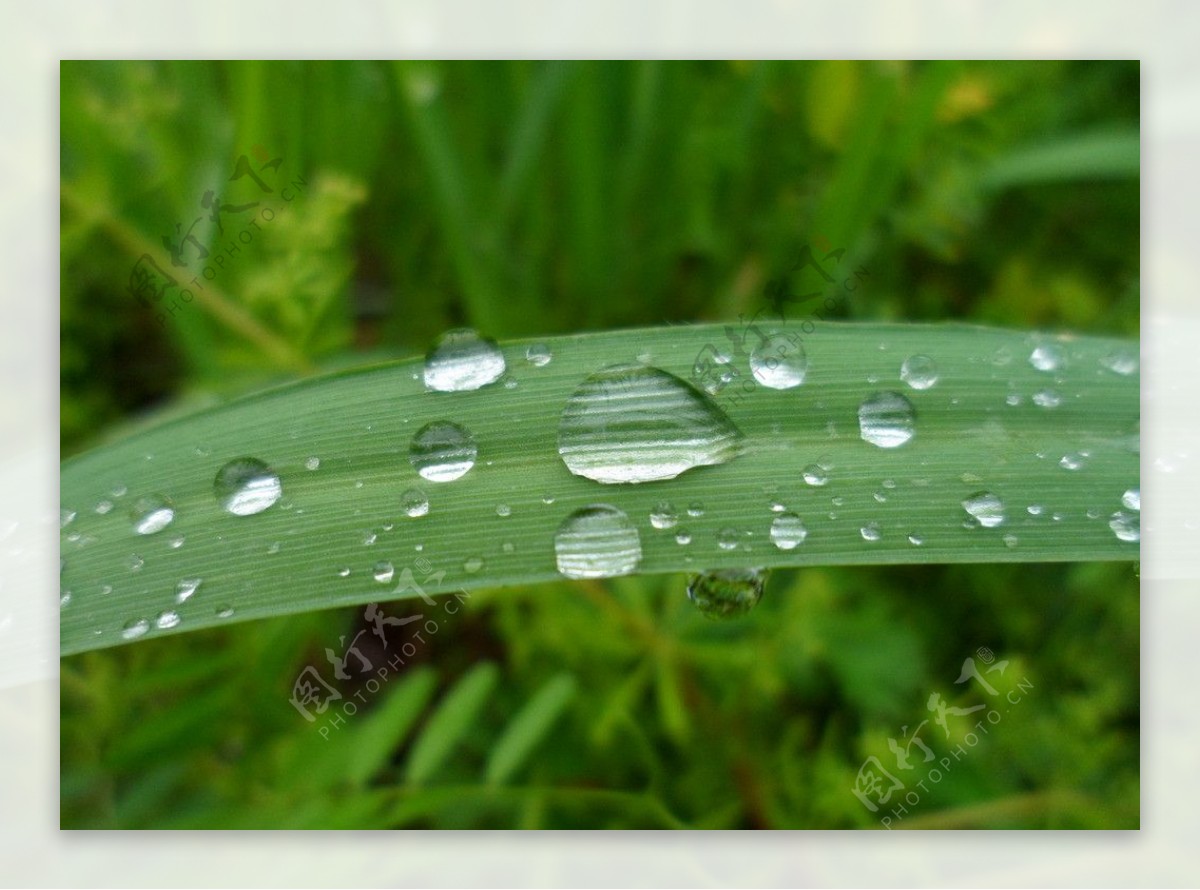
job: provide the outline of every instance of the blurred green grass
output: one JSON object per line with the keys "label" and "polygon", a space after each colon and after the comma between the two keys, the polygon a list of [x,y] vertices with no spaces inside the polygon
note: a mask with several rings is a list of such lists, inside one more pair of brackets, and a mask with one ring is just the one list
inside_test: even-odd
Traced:
{"label": "blurred green grass", "polygon": [[[1136,336],[1139,322],[1139,67],[1127,62],[577,62],[63,62],[61,73],[61,442],[66,457],[162,412],[181,411],[300,374],[423,351],[444,328],[467,324],[499,337],[748,317],[767,307],[767,282],[788,272],[804,244],[828,242],[870,275],[836,310],[837,318],[966,321]],[[1111,564],[806,570],[776,574],[760,607],[746,620],[719,626],[698,618],[682,595],[682,579],[633,578],[476,594],[406,669],[327,742],[287,702],[297,673],[358,626],[359,611],[309,615],[76,656],[62,662],[62,826],[67,827],[878,827],[879,821],[849,791],[866,756],[889,761],[888,739],[926,718],[929,693],[973,705],[954,684],[964,659],[986,645],[1035,687],[904,819],[916,827],[1135,828],[1138,824],[1138,579],[1130,565]],[[206,284],[208,292],[162,321],[127,292],[131,266],[163,238],[200,215],[205,191],[237,205],[247,182],[228,182],[238,156],[280,158],[277,182],[297,182],[294,199]],[[201,241],[215,255],[230,239],[202,220]],[[924,735],[940,759],[955,740]]]}

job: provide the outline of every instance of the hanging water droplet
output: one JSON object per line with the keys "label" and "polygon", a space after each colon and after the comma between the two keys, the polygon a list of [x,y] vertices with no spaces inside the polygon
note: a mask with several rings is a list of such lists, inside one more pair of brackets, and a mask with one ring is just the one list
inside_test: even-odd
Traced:
{"label": "hanging water droplet", "polygon": [[502,503],[497,505],[495,509],[496,515],[503,518],[511,515],[511,507],[507,504]]}
{"label": "hanging water droplet", "polygon": [[624,575],[633,571],[641,561],[642,553],[639,533],[626,514],[617,508],[605,505],[592,505],[573,512],[560,526],[554,540],[558,572],[569,578],[597,578]]}
{"label": "hanging water droplet", "polygon": [[135,533],[141,535],[150,535],[163,530],[173,521],[175,514],[173,507],[168,499],[161,495],[153,495],[139,498],[133,507],[134,527]]}
{"label": "hanging water droplet", "polygon": [[668,501],[663,501],[658,503],[650,513],[650,521],[652,526],[656,529],[662,530],[672,528],[677,524],[678,518],[678,514],[673,504]]}
{"label": "hanging water droplet", "polygon": [[232,515],[247,516],[262,512],[277,502],[283,493],[279,476],[263,462],[254,458],[245,457],[229,461],[218,472],[214,480],[214,493],[220,506]]}
{"label": "hanging water droplet", "polygon": [[712,618],[729,618],[747,613],[761,600],[768,572],[758,568],[733,568],[707,571],[688,579],[687,596],[705,616]]}
{"label": "hanging water droplet", "polygon": [[914,436],[915,410],[907,398],[896,392],[886,391],[873,394],[860,405],[858,413],[861,437],[864,441],[882,448],[895,448],[907,443]]}
{"label": "hanging water droplet", "polygon": [[427,515],[429,511],[429,501],[424,492],[418,488],[412,488],[405,491],[401,496],[401,506],[406,515],[412,518],[416,518]]}
{"label": "hanging water droplet", "polygon": [[318,457],[315,456],[305,459],[305,466],[310,472],[319,469],[321,461]]}
{"label": "hanging water droplet", "polygon": [[199,586],[202,582],[200,578],[191,578],[180,580],[177,585],[175,595],[175,603],[181,604],[187,601],[196,591]]}
{"label": "hanging water droplet", "polygon": [[130,640],[135,639],[147,633],[150,627],[150,622],[143,617],[138,619],[132,619],[124,624],[122,630],[121,635],[123,639]]}
{"label": "hanging water droplet", "polygon": [[1035,369],[1045,372],[1052,372],[1061,369],[1064,364],[1064,354],[1062,348],[1056,344],[1049,343],[1038,345],[1029,356],[1029,362]]}
{"label": "hanging water droplet", "polygon": [[871,521],[860,528],[860,533],[863,540],[870,542],[876,542],[881,540],[882,534],[880,526],[877,522]]}
{"label": "hanging water droplet", "polygon": [[472,435],[464,428],[448,421],[433,421],[419,430],[412,440],[409,454],[412,465],[423,478],[433,482],[442,483],[455,480],[463,476],[474,466],[477,456],[477,447]]}
{"label": "hanging water droplet", "polygon": [[773,520],[770,530],[770,539],[777,548],[785,551],[792,550],[803,542],[807,536],[807,529],[800,517],[794,513],[788,512],[779,515]]}
{"label": "hanging water droplet", "polygon": [[1060,394],[1053,390],[1047,389],[1039,391],[1032,396],[1032,401],[1040,407],[1047,408],[1053,408],[1057,407],[1061,404],[1062,398]]}
{"label": "hanging water droplet", "polygon": [[740,537],[739,532],[735,529],[727,527],[720,530],[717,534],[717,543],[719,548],[727,551],[736,549],[738,545]]}
{"label": "hanging water droplet", "polygon": [[991,528],[1001,525],[1004,520],[1004,508],[1002,500],[996,495],[990,492],[982,491],[962,500],[962,506],[978,526],[986,528]]}
{"label": "hanging water droplet", "polygon": [[1140,511],[1140,488],[1132,488],[1125,491],[1121,498],[1122,504],[1128,509],[1136,511]]}
{"label": "hanging water droplet", "polygon": [[900,377],[907,385],[916,390],[925,390],[930,388],[939,380],[939,374],[935,361],[927,355],[914,355],[905,359],[901,367]]}
{"label": "hanging water droplet", "polygon": [[373,568],[373,576],[374,580],[380,583],[386,583],[391,581],[394,576],[394,567],[392,563],[388,561],[378,561]]}
{"label": "hanging water droplet", "polygon": [[526,360],[535,367],[543,367],[551,362],[552,356],[552,351],[545,343],[535,343],[527,347],[525,354]]}
{"label": "hanging water droplet", "polygon": [[484,560],[479,557],[472,557],[465,560],[463,565],[464,571],[471,575],[481,570],[484,564]]}
{"label": "hanging water droplet", "polygon": [[807,357],[798,336],[775,333],[765,338],[750,352],[749,363],[753,375],[759,383],[769,388],[780,390],[791,389],[803,383],[807,368]]}
{"label": "hanging water droplet", "polygon": [[811,464],[803,470],[803,477],[805,482],[811,486],[824,486],[828,481],[829,477],[826,468],[818,464]]}
{"label": "hanging water droplet", "polygon": [[670,479],[692,468],[727,463],[740,453],[744,435],[712,400],[677,377],[654,367],[621,365],[602,369],[588,377],[572,394],[562,412],[558,434],[558,452],[571,473],[604,483],[634,483]]}
{"label": "hanging water droplet", "polygon": [[1118,539],[1124,542],[1136,542],[1140,540],[1140,514],[1135,512],[1118,511],[1112,514],[1109,526]]}
{"label": "hanging water droplet", "polygon": [[1107,369],[1121,376],[1128,376],[1138,371],[1140,364],[1138,355],[1134,353],[1120,352],[1107,355],[1100,360],[1101,365]]}
{"label": "hanging water droplet", "polygon": [[481,337],[471,329],[456,329],[446,333],[426,357],[423,372],[425,385],[432,390],[443,392],[456,392],[476,390],[499,379],[506,371],[506,363],[503,355],[496,343],[490,339]]}

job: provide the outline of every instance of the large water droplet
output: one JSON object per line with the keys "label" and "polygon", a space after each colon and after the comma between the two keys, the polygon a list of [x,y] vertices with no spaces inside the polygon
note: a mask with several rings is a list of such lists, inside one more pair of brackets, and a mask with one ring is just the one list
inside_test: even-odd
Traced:
{"label": "large water droplet", "polygon": [[219,470],[214,481],[214,492],[221,507],[233,515],[246,516],[262,512],[277,502],[282,494],[281,482],[277,474],[263,462],[254,458],[245,457],[230,461]]}
{"label": "large water droplet", "polygon": [[461,426],[447,421],[435,421],[426,425],[414,436],[410,448],[410,461],[419,474],[429,481],[441,483],[455,480],[463,476],[474,466],[477,455],[477,447],[471,434]]}
{"label": "large water droplet", "polygon": [[1001,525],[1004,520],[1004,508],[1002,500],[995,494],[984,491],[975,494],[962,501],[962,506],[978,525],[985,528],[991,528]]}
{"label": "large water droplet", "polygon": [[708,571],[692,577],[688,583],[687,596],[703,614],[711,618],[728,618],[744,614],[750,610],[761,600],[767,576],[767,570],[755,568],[735,568]]}
{"label": "large water droplet", "polygon": [[935,361],[927,355],[914,355],[906,358],[901,367],[901,379],[915,390],[925,390],[930,388],[939,380],[939,374]]}
{"label": "large water droplet", "polygon": [[752,373],[756,380],[763,385],[772,389],[783,390],[793,388],[803,383],[807,368],[807,359],[806,354],[797,336],[776,333],[764,338],[751,352],[749,362]]}
{"label": "large water droplet", "polygon": [[792,550],[804,541],[807,536],[807,529],[800,517],[794,513],[786,512],[775,517],[770,529],[770,538],[777,548],[785,551]]}
{"label": "large water droplet", "polygon": [[594,578],[618,576],[632,572],[641,561],[642,553],[639,533],[626,514],[620,510],[606,505],[592,505],[573,512],[559,527],[554,540],[558,571],[568,578]]}
{"label": "large water droplet", "polygon": [[571,473],[604,483],[634,483],[670,479],[691,468],[725,463],[740,454],[743,435],[723,411],[705,395],[673,375],[656,368],[631,365],[619,365],[600,370],[587,378],[567,401],[559,424],[558,451]]}
{"label": "large water droplet", "polygon": [[1065,359],[1063,349],[1055,343],[1039,344],[1030,354],[1029,362],[1035,369],[1045,372],[1057,371],[1063,367]]}
{"label": "large water droplet", "polygon": [[899,393],[887,391],[873,394],[861,403],[858,413],[861,437],[864,441],[882,448],[896,448],[906,443],[914,436],[915,410],[907,398]]}
{"label": "large water droplet", "polygon": [[142,535],[153,534],[163,530],[173,521],[175,514],[173,507],[168,499],[161,495],[154,495],[141,498],[134,504],[133,512],[135,533]]}
{"label": "large water droplet", "polygon": [[425,385],[433,391],[454,392],[476,390],[499,379],[506,371],[506,363],[502,353],[494,341],[479,336],[475,331],[468,329],[456,329],[446,333],[426,357],[423,372]]}

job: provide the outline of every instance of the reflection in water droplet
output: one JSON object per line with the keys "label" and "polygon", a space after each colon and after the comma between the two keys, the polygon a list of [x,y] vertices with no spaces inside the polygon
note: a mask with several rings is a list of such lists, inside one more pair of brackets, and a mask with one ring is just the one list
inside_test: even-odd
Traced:
{"label": "reflection in water droplet", "polygon": [[1136,511],[1140,511],[1140,488],[1131,488],[1124,492],[1121,499],[1122,504],[1128,509]]}
{"label": "reflection in water droplet", "polygon": [[69,591],[63,591],[60,596],[60,608],[65,608],[70,605],[72,598],[72,592],[68,590]]}
{"label": "reflection in water droplet", "polygon": [[156,627],[160,629],[169,629],[177,626],[181,623],[181,618],[178,612],[171,610],[167,610],[160,613],[157,617],[155,623]]}
{"label": "reflection in water droplet", "polygon": [[410,446],[410,461],[419,474],[429,481],[441,483],[452,481],[462,477],[474,466],[477,456],[477,449],[474,439],[465,428],[447,421],[434,421],[423,427],[414,437]]}
{"label": "reflection in water droplet", "polygon": [[568,578],[594,578],[618,576],[632,572],[641,561],[642,553],[639,533],[626,514],[620,510],[606,505],[592,505],[573,512],[559,527],[554,541],[558,571]]}
{"label": "reflection in water droplet", "polygon": [[176,589],[175,598],[176,604],[181,604],[187,601],[196,591],[199,586],[202,582],[200,578],[191,578],[178,581]]}
{"label": "reflection in water droplet", "polygon": [[123,626],[121,634],[123,639],[129,640],[138,638],[148,632],[150,625],[149,621],[144,618],[129,620]]}
{"label": "reflection in water droplet", "polygon": [[779,515],[773,520],[770,530],[770,538],[777,548],[785,551],[794,549],[807,538],[807,529],[800,517],[794,513],[787,512]]}
{"label": "reflection in water droplet", "polygon": [[1044,512],[1044,507],[1040,505],[1035,504],[1027,506],[1027,512],[1031,515],[1035,516],[1040,515]]}
{"label": "reflection in water droplet", "polygon": [[1032,352],[1029,358],[1029,362],[1035,369],[1045,372],[1051,372],[1061,369],[1064,364],[1064,354],[1062,348],[1055,344],[1050,343],[1037,346]]}
{"label": "reflection in water droplet", "polygon": [[907,443],[914,436],[915,411],[908,399],[899,393],[887,391],[876,393],[869,397],[860,405],[858,413],[861,437],[864,441],[882,448],[895,448]]}
{"label": "reflection in water droplet", "polygon": [[499,379],[506,371],[506,363],[502,353],[494,341],[479,336],[475,331],[468,329],[456,329],[446,333],[426,357],[423,373],[425,385],[432,390],[444,392],[456,392],[476,390]]}
{"label": "reflection in water droplet", "polygon": [[875,542],[881,540],[882,534],[879,524],[873,521],[866,524],[860,528],[861,537],[866,541],[871,542]]}
{"label": "reflection in water droplet", "polygon": [[993,493],[984,491],[975,494],[962,501],[962,506],[978,526],[986,528],[991,528],[1001,525],[1004,520],[1004,510],[1003,503],[999,497]]}
{"label": "reflection in water droplet", "polygon": [[142,535],[149,535],[164,530],[173,520],[176,514],[170,502],[164,495],[153,495],[139,498],[133,506],[134,528],[135,533]]}
{"label": "reflection in water droplet", "polygon": [[930,388],[939,380],[939,374],[935,361],[927,355],[914,355],[909,357],[903,362],[900,375],[902,380],[915,390],[925,390]]}
{"label": "reflection in water droplet", "polygon": [[1062,398],[1060,394],[1053,390],[1046,389],[1039,391],[1032,396],[1033,402],[1040,407],[1047,408],[1053,408],[1057,407],[1061,404]]}
{"label": "reflection in water droplet", "polygon": [[749,362],[753,375],[758,382],[767,387],[779,390],[791,389],[803,383],[807,368],[807,358],[798,336],[775,333],[763,339],[751,352]]}
{"label": "reflection in water droplet", "polygon": [[819,464],[811,464],[803,470],[803,477],[806,483],[811,486],[822,486],[827,484],[829,478],[827,470]]}
{"label": "reflection in water droplet", "polygon": [[687,596],[705,616],[712,618],[729,618],[747,613],[761,600],[768,572],[758,568],[737,568],[706,571],[689,579]]}
{"label": "reflection in water droplet", "polygon": [[678,514],[673,504],[668,501],[663,501],[658,503],[650,513],[650,522],[653,527],[660,530],[673,528],[677,524],[678,518]]}
{"label": "reflection in water droplet", "polygon": [[394,576],[394,568],[391,562],[387,561],[378,561],[373,568],[373,577],[375,581],[382,583],[390,582]]}
{"label": "reflection in water droplet", "polygon": [[552,351],[545,343],[536,343],[527,347],[525,354],[527,361],[532,365],[536,367],[543,367],[549,363],[552,358]]}
{"label": "reflection in water droplet", "polygon": [[1113,513],[1109,523],[1110,528],[1118,539],[1125,542],[1136,542],[1140,540],[1140,514],[1134,512],[1118,511]]}
{"label": "reflection in water droplet", "polygon": [[233,515],[246,516],[262,512],[277,502],[283,493],[279,477],[263,461],[247,457],[232,460],[224,465],[218,472],[214,480],[214,493],[221,507]]}
{"label": "reflection in water droplet", "polygon": [[674,375],[653,367],[619,365],[602,369],[588,377],[574,392],[563,409],[558,432],[558,452],[571,473],[604,483],[636,483],[674,478],[690,468],[727,463],[740,453],[744,435],[712,400]]}

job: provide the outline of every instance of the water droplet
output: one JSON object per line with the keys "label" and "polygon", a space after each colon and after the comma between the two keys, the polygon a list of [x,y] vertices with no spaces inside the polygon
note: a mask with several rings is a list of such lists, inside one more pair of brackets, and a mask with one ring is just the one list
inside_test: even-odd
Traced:
{"label": "water droplet", "polygon": [[930,388],[939,380],[939,374],[935,361],[927,355],[914,355],[906,358],[901,367],[901,379],[912,388],[916,390],[925,390]]}
{"label": "water droplet", "polygon": [[543,367],[552,361],[552,351],[545,343],[535,343],[527,347],[525,354],[526,360],[532,365],[536,367]]}
{"label": "water droplet", "polygon": [[983,491],[975,494],[962,501],[962,506],[978,526],[986,528],[992,528],[1000,525],[1004,520],[1004,510],[1003,503],[998,496],[990,492]]}
{"label": "water droplet", "polygon": [[551,495],[543,495],[541,499],[543,504],[547,505],[551,505],[555,502],[555,498]]}
{"label": "water droplet", "polygon": [[484,560],[479,557],[472,557],[465,560],[463,565],[464,571],[470,574],[474,574],[481,570],[484,564]]}
{"label": "water droplet", "polygon": [[429,511],[429,501],[424,492],[418,488],[412,488],[405,491],[401,496],[401,506],[406,515],[412,518],[416,518],[427,515]]}
{"label": "water droplet", "polygon": [[1140,488],[1132,488],[1125,491],[1121,498],[1122,504],[1128,509],[1136,511],[1140,511]]}
{"label": "water droplet", "polygon": [[430,481],[440,483],[453,481],[463,476],[474,466],[477,456],[477,449],[474,439],[465,428],[447,421],[434,421],[425,426],[414,436],[410,448],[410,461],[420,475]]}
{"label": "water droplet", "polygon": [[829,478],[826,468],[818,464],[811,464],[803,470],[803,477],[805,482],[811,486],[823,486],[827,483]]}
{"label": "water droplet", "polygon": [[64,528],[70,524],[76,517],[76,512],[64,509],[60,509],[60,528]]}
{"label": "water droplet", "polygon": [[656,529],[662,530],[672,528],[677,524],[678,518],[678,514],[673,504],[668,501],[662,501],[657,504],[651,512],[649,517],[652,526]]}
{"label": "water droplet", "polygon": [[885,391],[873,394],[860,405],[858,413],[861,437],[864,441],[882,448],[893,448],[901,446],[911,440],[914,434],[915,410],[907,398],[896,392]]}
{"label": "water droplet", "polygon": [[924,538],[919,534],[914,533],[907,536],[908,542],[914,546],[922,546],[924,542]]}
{"label": "water droplet", "polygon": [[507,517],[511,515],[511,506],[502,503],[497,505],[495,509],[496,515],[500,517]]}
{"label": "water droplet", "polygon": [[1061,404],[1062,398],[1060,394],[1053,390],[1047,389],[1039,391],[1032,396],[1032,401],[1040,407],[1047,408],[1053,408],[1057,407]]}
{"label": "water droplet", "polygon": [[1044,507],[1040,505],[1035,504],[1027,506],[1027,512],[1031,515],[1036,516],[1041,515],[1044,511]]}
{"label": "water droplet", "polygon": [[558,433],[558,452],[571,473],[604,483],[634,483],[670,479],[692,468],[725,463],[740,454],[743,435],[723,411],[705,395],[673,375],[654,367],[619,365],[600,370],[587,378],[573,393],[563,410]]}
{"label": "water droplet", "polygon": [[166,528],[174,519],[175,513],[170,501],[163,495],[153,495],[138,499],[133,508],[134,524],[134,532],[140,535],[147,535],[156,533]]}
{"label": "water droplet", "polygon": [[277,502],[283,493],[279,476],[263,462],[254,458],[244,457],[227,462],[218,472],[214,480],[214,492],[219,504],[229,513],[239,516],[248,516],[262,512]]}
{"label": "water droplet", "polygon": [[319,469],[321,461],[318,457],[315,456],[305,459],[305,466],[310,472]]}
{"label": "water droplet", "polygon": [[1082,468],[1085,464],[1083,457],[1078,454],[1067,454],[1060,457],[1059,466],[1065,469],[1073,471]]}
{"label": "water droplet", "polygon": [[692,540],[692,535],[688,529],[685,528],[681,528],[676,531],[675,538],[676,543],[682,546],[690,544]]}
{"label": "water droplet", "polygon": [[372,546],[377,542],[378,536],[376,532],[368,530],[364,534],[362,542],[364,546]]}
{"label": "water droplet", "polygon": [[169,546],[173,549],[179,549],[184,544],[185,540],[184,536],[178,535],[169,540]]}
{"label": "water droplet", "polygon": [[1136,542],[1140,540],[1140,513],[1118,511],[1113,513],[1109,523],[1110,528],[1118,539],[1125,542]]}
{"label": "water droplet", "polygon": [[149,621],[144,618],[130,620],[123,625],[121,635],[123,639],[130,640],[140,637],[147,633],[150,627]]}
{"label": "water droplet", "polygon": [[624,575],[633,571],[641,561],[642,553],[639,533],[626,514],[620,510],[606,505],[592,505],[573,512],[559,527],[554,540],[558,571],[568,578],[597,578]]}
{"label": "water droplet", "polygon": [[216,616],[220,618],[226,618],[234,616],[234,610],[232,606],[224,605],[217,608],[215,612]]}
{"label": "water droplet", "polygon": [[394,567],[392,563],[388,561],[378,561],[373,568],[373,576],[374,580],[380,583],[386,583],[391,581],[394,576]]}
{"label": "water droplet", "polygon": [[351,573],[350,567],[341,567],[337,573],[339,577],[349,577]]}
{"label": "water droplet", "polygon": [[105,499],[98,502],[95,508],[96,514],[104,515],[108,513],[112,510],[113,506],[112,502],[106,499]]}
{"label": "water droplet", "polygon": [[788,512],[779,515],[773,520],[770,530],[770,539],[778,549],[786,551],[791,550],[803,543],[807,536],[807,529],[800,517],[794,513]]}
{"label": "water droplet", "polygon": [[786,506],[781,502],[776,500],[770,503],[770,508],[771,512],[776,513],[782,513],[786,511]]}
{"label": "water droplet", "polygon": [[882,491],[877,491],[873,493],[873,498],[876,502],[881,503],[885,503],[888,499],[886,494]]}
{"label": "water droplet", "polygon": [[1022,401],[1021,395],[1017,393],[1009,393],[1006,397],[1006,405],[1015,407],[1020,405]]}
{"label": "water droplet", "polygon": [[515,549],[514,543],[508,541],[504,541],[502,545],[502,551],[505,553],[513,553]]}
{"label": "water droplet", "polygon": [[112,593],[113,589],[112,585],[105,584],[100,587],[99,592],[100,595],[107,595]]}
{"label": "water droplet", "polygon": [[199,578],[190,578],[179,581],[176,588],[175,598],[176,604],[181,604],[187,601],[196,591],[199,586],[203,581]]}
{"label": "water droplet", "polygon": [[129,566],[131,571],[140,571],[144,565],[144,560],[142,556],[138,554],[133,554],[130,559]]}
{"label": "water droplet", "polygon": [[1056,344],[1048,343],[1039,345],[1030,353],[1029,362],[1035,369],[1045,372],[1051,372],[1059,370],[1063,367],[1065,359],[1062,348]]}
{"label": "water droplet", "polygon": [[1137,372],[1140,365],[1138,354],[1120,352],[1107,355],[1100,360],[1101,365],[1107,369],[1121,376],[1127,376]]}
{"label": "water droplet", "polygon": [[737,548],[739,542],[740,536],[739,532],[735,529],[727,527],[720,530],[717,535],[717,543],[719,548],[727,551],[732,550]]}
{"label": "water droplet", "polygon": [[749,358],[749,364],[754,377],[761,384],[769,388],[780,390],[791,389],[803,383],[807,368],[807,357],[798,336],[775,333],[763,339],[752,351]]}
{"label": "water droplet", "polygon": [[882,533],[878,522],[870,521],[860,528],[860,533],[863,540],[870,542],[875,542],[881,540]]}
{"label": "water droplet", "polygon": [[693,502],[687,509],[687,514],[692,517],[700,517],[704,515],[705,511],[704,505],[700,502]]}
{"label": "water droplet", "polygon": [[1001,367],[1006,366],[1012,362],[1012,352],[1008,347],[1002,346],[994,352],[991,360],[993,365]]}
{"label": "water droplet", "polygon": [[72,598],[72,592],[68,590],[69,591],[63,591],[60,596],[60,608],[65,608],[70,605]]}
{"label": "water droplet", "polygon": [[425,386],[432,390],[444,392],[456,392],[476,390],[499,379],[507,369],[504,356],[494,341],[479,336],[475,331],[468,329],[456,329],[446,333],[426,357],[423,372]]}
{"label": "water droplet", "polygon": [[165,610],[158,615],[155,621],[156,627],[160,629],[168,629],[173,628],[179,625],[181,621],[181,617],[178,612],[171,610]]}
{"label": "water droplet", "polygon": [[687,596],[705,616],[712,618],[728,618],[744,614],[752,609],[761,600],[767,576],[766,570],[755,568],[733,568],[707,571],[690,579],[687,588]]}
{"label": "water droplet", "polygon": [[1019,540],[1017,535],[1010,533],[1008,533],[1003,536],[1003,541],[1006,547],[1010,549],[1016,548],[1019,544]]}

